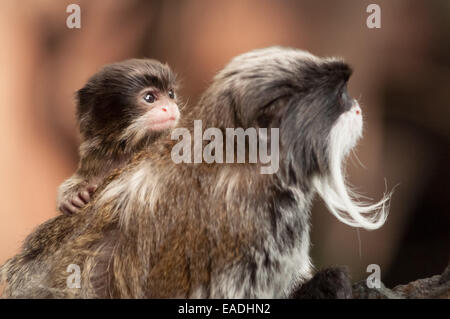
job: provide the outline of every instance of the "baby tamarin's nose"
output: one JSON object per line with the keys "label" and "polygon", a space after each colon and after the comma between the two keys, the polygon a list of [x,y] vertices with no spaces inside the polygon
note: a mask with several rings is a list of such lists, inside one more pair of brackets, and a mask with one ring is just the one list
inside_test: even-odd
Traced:
{"label": "baby tamarin's nose", "polygon": [[169,101],[165,102],[162,106],[156,107],[155,112],[154,110],[156,116],[160,117],[160,120],[165,120],[163,119],[172,120],[177,120],[180,116],[179,108],[178,107],[176,103]]}

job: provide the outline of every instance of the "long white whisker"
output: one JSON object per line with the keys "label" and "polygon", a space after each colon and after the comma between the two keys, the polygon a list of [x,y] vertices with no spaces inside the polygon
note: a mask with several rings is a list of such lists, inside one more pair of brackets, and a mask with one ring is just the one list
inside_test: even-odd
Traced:
{"label": "long white whisker", "polygon": [[313,180],[313,185],[321,197],[332,214],[342,222],[354,227],[362,227],[368,229],[376,229],[382,226],[387,218],[388,208],[387,204],[391,194],[385,194],[379,202],[372,204],[365,203],[359,200],[362,196],[352,191],[346,183],[345,175],[343,173],[343,161],[354,146],[361,135],[362,125],[362,120],[356,121],[354,116],[348,112],[341,115],[337,122],[330,132],[329,141],[329,175],[317,177]]}

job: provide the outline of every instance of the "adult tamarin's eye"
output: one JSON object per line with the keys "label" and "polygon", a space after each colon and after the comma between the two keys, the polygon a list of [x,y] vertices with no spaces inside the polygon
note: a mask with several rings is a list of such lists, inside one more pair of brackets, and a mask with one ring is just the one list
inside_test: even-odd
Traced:
{"label": "adult tamarin's eye", "polygon": [[151,103],[155,102],[156,98],[155,97],[152,93],[146,93],[144,97],[144,99],[147,103]]}
{"label": "adult tamarin's eye", "polygon": [[168,94],[169,98],[174,99],[175,98],[175,94],[173,90],[169,90]]}

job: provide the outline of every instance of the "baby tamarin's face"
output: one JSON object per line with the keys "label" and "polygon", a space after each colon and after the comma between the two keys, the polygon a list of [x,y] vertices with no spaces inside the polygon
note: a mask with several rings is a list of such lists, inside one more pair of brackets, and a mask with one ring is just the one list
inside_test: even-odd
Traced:
{"label": "baby tamarin's face", "polygon": [[116,142],[130,149],[144,140],[150,140],[154,136],[165,130],[172,128],[177,124],[180,114],[177,102],[175,77],[169,67],[155,60],[141,59],[134,59],[109,65],[93,76],[82,89],[78,91],[78,116],[80,123],[80,130],[84,139],[98,138],[110,142]]}
{"label": "baby tamarin's face", "polygon": [[145,120],[142,124],[151,132],[156,132],[171,128],[175,126],[179,118],[180,114],[178,106],[175,101],[175,94],[172,88],[167,92],[161,91],[154,87],[147,87],[140,92],[137,96],[136,106],[142,109]]}

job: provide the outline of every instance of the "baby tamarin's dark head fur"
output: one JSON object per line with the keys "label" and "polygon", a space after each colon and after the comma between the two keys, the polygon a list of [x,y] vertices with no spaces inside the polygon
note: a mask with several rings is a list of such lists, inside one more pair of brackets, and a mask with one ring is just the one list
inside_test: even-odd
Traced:
{"label": "baby tamarin's dark head fur", "polygon": [[175,76],[169,67],[155,60],[147,59],[133,59],[108,65],[89,79],[85,86],[77,92],[77,115],[83,140],[95,140],[104,145],[115,144],[130,150],[151,140],[167,127],[173,127],[179,119],[178,107],[168,108],[167,112],[173,117],[165,127],[152,128],[153,123],[150,119],[146,119],[146,114],[158,98],[165,97],[167,102],[173,101],[176,107],[176,99],[175,92],[177,88]]}

